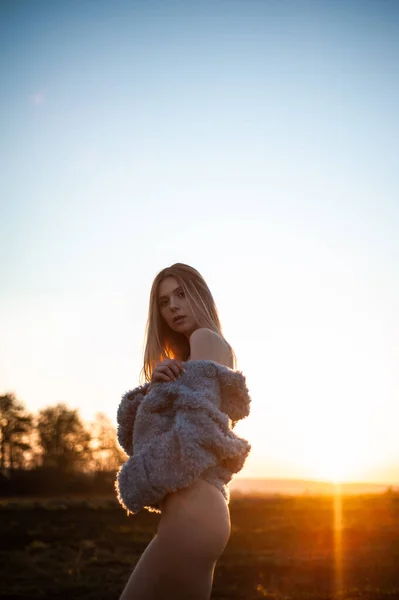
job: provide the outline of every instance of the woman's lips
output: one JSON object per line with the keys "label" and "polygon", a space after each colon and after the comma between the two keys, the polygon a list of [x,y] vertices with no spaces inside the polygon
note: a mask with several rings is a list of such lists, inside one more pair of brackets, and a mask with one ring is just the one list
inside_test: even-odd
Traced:
{"label": "woman's lips", "polygon": [[182,316],[180,317],[175,320],[174,319],[174,324],[180,324],[185,320],[186,316]]}

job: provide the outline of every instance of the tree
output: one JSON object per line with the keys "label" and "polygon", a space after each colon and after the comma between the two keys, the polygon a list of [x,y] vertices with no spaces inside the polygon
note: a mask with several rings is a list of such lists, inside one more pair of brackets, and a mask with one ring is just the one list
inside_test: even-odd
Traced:
{"label": "tree", "polygon": [[77,409],[71,410],[64,404],[60,403],[54,406],[48,407],[39,411],[37,421],[38,444],[41,449],[43,467],[52,467],[64,472],[74,472],[87,470],[91,459],[90,434],[85,428],[80,419]]}
{"label": "tree", "polygon": [[90,426],[92,438],[92,470],[97,471],[116,471],[126,459],[126,455],[121,449],[117,441],[116,430],[108,416],[103,413],[99,412],[95,416],[95,420]]}
{"label": "tree", "polygon": [[8,470],[25,467],[27,460],[27,454],[31,447],[29,440],[32,430],[32,417],[25,409],[23,403],[19,402],[13,393],[8,393],[0,396],[0,472],[4,473]]}

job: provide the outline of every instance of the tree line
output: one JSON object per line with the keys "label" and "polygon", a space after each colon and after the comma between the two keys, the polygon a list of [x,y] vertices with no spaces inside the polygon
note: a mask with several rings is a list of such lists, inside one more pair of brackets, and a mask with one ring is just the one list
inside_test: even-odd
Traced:
{"label": "tree line", "polygon": [[65,488],[71,491],[89,491],[96,488],[100,491],[110,491],[113,487],[115,472],[127,458],[117,441],[116,430],[111,421],[104,413],[98,412],[92,422],[83,422],[77,409],[72,409],[61,403],[41,409],[35,414],[28,411],[14,393],[6,393],[0,397],[0,494],[61,491]]}

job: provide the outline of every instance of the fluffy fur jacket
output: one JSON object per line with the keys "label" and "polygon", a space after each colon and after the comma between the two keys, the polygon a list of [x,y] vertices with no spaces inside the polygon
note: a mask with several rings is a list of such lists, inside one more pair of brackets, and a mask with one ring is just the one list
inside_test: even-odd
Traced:
{"label": "fluffy fur jacket", "polygon": [[200,477],[220,489],[226,500],[231,501],[228,485],[234,473],[241,471],[252,445],[232,431],[237,421],[249,415],[251,401],[243,374],[210,360],[196,360],[183,363],[185,371],[179,378],[173,381],[153,384],[147,395],[148,383],[125,393],[122,397],[117,413],[118,441],[130,458],[123,464],[117,475],[116,488],[119,501],[128,512],[135,514],[146,508],[150,512],[161,513],[160,503],[167,494],[189,486]]}

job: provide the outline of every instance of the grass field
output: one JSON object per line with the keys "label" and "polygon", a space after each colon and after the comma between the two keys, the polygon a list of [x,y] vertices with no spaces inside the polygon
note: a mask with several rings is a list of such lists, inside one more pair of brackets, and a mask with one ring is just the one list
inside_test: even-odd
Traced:
{"label": "grass field", "polygon": [[[399,494],[334,498],[330,497],[232,497],[230,503],[232,533],[228,544],[215,569],[212,600],[251,600],[267,598],[276,600],[355,599],[370,600],[399,599]],[[31,599],[59,599],[116,600],[133,567],[156,532],[159,515],[145,511],[135,516],[128,516],[113,498],[75,499],[66,500],[46,499],[0,500],[0,598],[4,600]]]}

